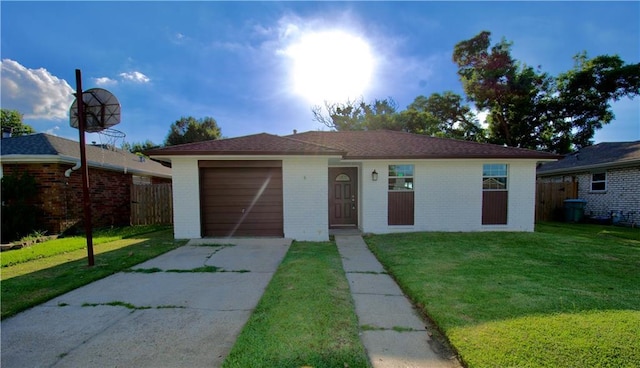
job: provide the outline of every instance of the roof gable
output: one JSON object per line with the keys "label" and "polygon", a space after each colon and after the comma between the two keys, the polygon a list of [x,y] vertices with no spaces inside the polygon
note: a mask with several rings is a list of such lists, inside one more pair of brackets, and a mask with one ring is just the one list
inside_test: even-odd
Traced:
{"label": "roof gable", "polygon": [[573,172],[598,168],[603,168],[630,165],[640,165],[640,141],[635,141],[631,142],[605,142],[583,148],[577,152],[565,156],[563,159],[556,162],[547,163],[538,168],[538,174],[551,174],[569,172]]}

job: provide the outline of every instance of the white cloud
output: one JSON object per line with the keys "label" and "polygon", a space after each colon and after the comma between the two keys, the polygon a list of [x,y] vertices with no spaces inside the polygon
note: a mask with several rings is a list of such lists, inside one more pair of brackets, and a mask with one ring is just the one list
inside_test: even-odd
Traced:
{"label": "white cloud", "polygon": [[15,109],[22,113],[25,119],[59,120],[68,118],[68,111],[74,98],[74,90],[65,80],[57,78],[44,68],[30,69],[11,59],[4,59],[0,62],[2,91],[1,100],[2,108]]}
{"label": "white cloud", "polygon": [[129,81],[136,83],[146,83],[150,82],[150,78],[143,74],[143,73],[136,71],[132,71],[134,72],[121,73],[118,75],[124,79],[124,80]]}
{"label": "white cloud", "polygon": [[108,77],[101,77],[97,78],[94,78],[94,83],[99,86],[110,86],[114,85],[118,83],[117,80],[112,79]]}

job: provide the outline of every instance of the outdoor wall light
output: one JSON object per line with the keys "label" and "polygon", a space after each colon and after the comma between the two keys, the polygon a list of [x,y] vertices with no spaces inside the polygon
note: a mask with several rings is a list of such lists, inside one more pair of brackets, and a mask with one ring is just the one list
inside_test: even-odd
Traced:
{"label": "outdoor wall light", "polygon": [[374,169],[372,173],[371,172],[372,181],[377,181],[378,179],[378,174],[375,169]]}

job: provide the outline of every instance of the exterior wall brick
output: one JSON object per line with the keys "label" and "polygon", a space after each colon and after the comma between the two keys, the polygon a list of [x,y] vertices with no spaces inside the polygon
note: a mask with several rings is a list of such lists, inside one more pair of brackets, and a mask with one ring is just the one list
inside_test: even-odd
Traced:
{"label": "exterior wall brick", "polygon": [[[339,166],[359,167],[358,209],[360,229],[364,232],[377,233],[420,231],[533,231],[535,211],[535,160],[483,160],[458,160],[386,161],[380,160],[349,162],[341,162]],[[329,160],[325,157],[287,157],[283,159],[283,191],[284,229],[285,237],[301,240],[321,241],[328,239],[328,176]],[[172,163],[173,171],[174,229],[176,238],[201,238],[198,170],[198,158],[174,157]],[[415,164],[415,224],[411,226],[388,226],[387,221],[387,188],[389,164]],[[509,194],[508,223],[504,225],[482,225],[482,166],[486,163],[505,163],[509,165]],[[371,172],[375,169],[379,175],[377,182],[372,181]],[[224,159],[247,159],[247,157],[228,157]]]}
{"label": "exterior wall brick", "polygon": [[560,181],[575,179],[578,183],[578,198],[586,200],[585,214],[588,216],[610,216],[613,211],[621,213],[624,219],[632,220],[635,224],[640,226],[640,166],[622,168],[613,168],[606,170],[606,190],[602,192],[591,190],[591,183],[592,171],[583,171],[570,174],[566,174],[555,176],[546,176],[542,178],[545,182]]}
{"label": "exterior wall brick", "polygon": [[177,157],[172,159],[172,182],[174,218],[174,235],[176,239],[192,239],[201,238],[200,193],[199,179],[198,160],[194,158],[179,158]]}
{"label": "exterior wall brick", "polygon": [[[38,222],[41,226],[41,230],[45,230],[51,234],[58,234],[73,226],[83,224],[83,214],[82,175],[79,171],[73,172],[69,178],[65,177],[64,172],[74,165],[69,164],[47,163],[45,164],[3,164],[3,175],[26,172],[33,176],[36,180],[38,188],[38,196],[32,200],[40,211]],[[89,168],[89,179],[92,215],[92,223],[93,227],[117,226],[128,225],[130,221],[130,188],[132,184],[132,178],[130,174],[119,172]]]}
{"label": "exterior wall brick", "polygon": [[284,229],[285,237],[296,239],[314,241],[325,241],[329,239],[328,228],[328,163],[326,158],[310,157],[301,157],[297,158],[287,158],[283,160],[283,183]]}
{"label": "exterior wall brick", "polygon": [[591,172],[582,172],[577,175],[578,185],[578,197],[587,201],[585,212],[588,215],[610,215],[612,211],[621,212],[623,216],[631,213],[633,219],[636,224],[640,224],[640,166],[636,167],[613,169],[607,170],[607,176],[606,191],[602,192],[595,192],[591,191]]}
{"label": "exterior wall brick", "polygon": [[[387,195],[388,165],[397,164],[411,164],[411,161],[387,161],[367,162],[363,163],[363,192],[361,196],[364,220],[362,227],[363,232],[384,233],[418,231],[534,231],[535,187],[535,162],[524,160],[504,160],[500,161],[470,160],[426,160],[414,162],[415,222],[414,226],[388,226],[387,221]],[[507,163],[509,167],[509,192],[508,223],[504,225],[482,225],[482,165],[486,163]],[[373,182],[367,178],[374,169],[379,173],[379,181]]]}

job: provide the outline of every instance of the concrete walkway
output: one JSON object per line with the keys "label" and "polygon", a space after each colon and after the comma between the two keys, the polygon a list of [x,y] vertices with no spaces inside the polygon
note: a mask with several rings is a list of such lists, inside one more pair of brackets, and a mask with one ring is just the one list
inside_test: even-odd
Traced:
{"label": "concrete walkway", "polygon": [[422,368],[433,367],[461,367],[455,357],[444,356],[438,345],[431,337],[425,326],[425,323],[394,281],[387,273],[367,247],[360,235],[336,235],[335,239],[338,247],[354,301],[361,330],[361,338],[374,368],[418,367]]}
{"label": "concrete walkway", "polygon": [[[198,243],[216,242],[235,245],[222,247],[198,246],[196,241],[132,268],[137,269],[159,269],[163,272],[144,273],[140,272],[118,273],[70,292],[3,321],[1,325],[1,366],[6,368],[21,367],[219,367],[231,349],[237,336],[248,319],[292,242],[288,239],[233,239],[229,240],[205,240]],[[220,267],[222,272],[188,272],[202,266]],[[182,270],[186,272],[165,272],[169,270]]]}

